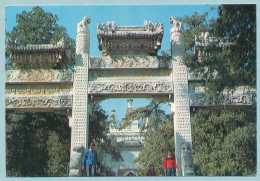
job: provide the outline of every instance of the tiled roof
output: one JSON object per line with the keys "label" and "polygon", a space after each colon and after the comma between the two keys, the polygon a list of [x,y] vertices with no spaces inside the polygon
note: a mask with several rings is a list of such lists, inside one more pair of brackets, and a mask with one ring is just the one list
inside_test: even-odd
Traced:
{"label": "tiled roof", "polygon": [[18,46],[11,46],[10,49],[17,52],[37,52],[42,51],[40,52],[45,51],[55,51],[64,50],[65,48],[64,46],[60,45],[51,45],[47,44],[49,45],[34,45]]}

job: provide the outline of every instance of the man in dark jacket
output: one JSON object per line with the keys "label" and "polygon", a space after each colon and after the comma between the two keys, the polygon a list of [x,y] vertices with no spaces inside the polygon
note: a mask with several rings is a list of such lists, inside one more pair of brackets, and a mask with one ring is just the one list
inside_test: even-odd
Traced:
{"label": "man in dark jacket", "polygon": [[84,172],[84,169],[86,166],[87,176],[95,176],[96,174],[96,167],[98,160],[98,155],[96,150],[95,149],[95,144],[93,143],[90,144],[90,149],[85,152],[82,162],[82,169]]}

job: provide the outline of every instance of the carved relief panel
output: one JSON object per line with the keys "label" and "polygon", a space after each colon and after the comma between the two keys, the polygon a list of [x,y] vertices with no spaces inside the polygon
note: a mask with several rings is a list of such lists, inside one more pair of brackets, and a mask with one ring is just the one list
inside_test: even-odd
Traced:
{"label": "carved relief panel", "polygon": [[54,70],[56,69],[32,69],[30,70],[10,70],[6,71],[5,78],[6,83],[10,83],[29,82],[73,82],[73,74],[72,70],[66,69]]}
{"label": "carved relief panel", "polygon": [[5,104],[7,109],[14,108],[57,108],[71,108],[72,106],[72,95],[66,95],[62,96],[35,96],[17,97],[6,97],[5,100]]}
{"label": "carved relief panel", "polygon": [[170,59],[166,57],[154,56],[144,56],[139,55],[133,56],[121,56],[117,55],[119,56],[99,57],[91,57],[90,60],[90,69],[96,69],[115,68],[171,68],[171,63]]}
{"label": "carved relief panel", "polygon": [[33,84],[29,85],[27,84],[13,85],[8,84],[7,86],[6,84],[5,94],[9,96],[11,95],[13,96],[22,95],[20,96],[29,95],[53,95],[60,94],[64,95],[68,94],[72,94],[72,84],[66,85],[67,84],[60,85],[54,84],[56,85],[47,84],[49,85],[37,85]]}
{"label": "carved relief panel", "polygon": [[89,92],[90,94],[97,93],[172,93],[173,88],[171,82],[165,82],[161,81],[159,82],[89,82]]}

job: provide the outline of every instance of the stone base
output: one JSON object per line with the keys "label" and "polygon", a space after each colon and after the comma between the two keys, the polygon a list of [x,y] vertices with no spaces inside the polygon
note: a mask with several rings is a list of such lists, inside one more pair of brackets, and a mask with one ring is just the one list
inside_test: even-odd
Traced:
{"label": "stone base", "polygon": [[70,169],[69,176],[79,176],[79,174],[80,170],[78,169]]}

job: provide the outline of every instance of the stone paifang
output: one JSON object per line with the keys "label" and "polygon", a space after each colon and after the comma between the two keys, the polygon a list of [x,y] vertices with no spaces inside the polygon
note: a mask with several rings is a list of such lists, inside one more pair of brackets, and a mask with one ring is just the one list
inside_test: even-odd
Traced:
{"label": "stone paifang", "polygon": [[[160,49],[163,35],[163,25],[145,21],[144,26],[117,26],[114,22],[98,25],[98,33],[99,49],[103,52],[103,57],[90,57],[89,53],[90,41],[90,31],[88,27],[91,18],[85,17],[77,24],[76,57],[74,69],[65,68],[71,62],[66,53],[66,49],[63,41],[56,44],[42,45],[19,45],[19,40],[14,43],[7,42],[6,49],[7,59],[11,60],[15,70],[7,70],[5,75],[6,87],[5,105],[7,111],[30,111],[35,112],[46,111],[62,112],[68,116],[71,129],[70,176],[81,176],[81,162],[84,150],[88,148],[89,118],[91,111],[91,103],[110,98],[157,98],[169,102],[174,119],[174,127],[176,158],[181,175],[185,176],[194,174],[192,151],[191,126],[194,112],[205,109],[233,108],[241,108],[254,105],[256,101],[256,89],[246,86],[239,87],[231,94],[227,91],[215,98],[213,105],[204,97],[205,90],[202,77],[193,74],[184,63],[184,40],[182,23],[173,18],[169,18],[172,25],[170,38],[171,46],[171,56],[165,57],[156,55]],[[199,62],[202,56],[218,55],[222,48],[232,45],[228,39],[221,40],[203,33],[195,42],[195,57]],[[120,146],[131,150],[133,145],[139,148],[136,141],[128,144],[123,144]],[[211,52],[204,52],[205,47]]]}
{"label": "stone paifang", "polygon": [[143,26],[116,26],[115,22],[110,22],[106,25],[102,24],[97,24],[97,34],[99,45],[99,50],[102,50],[103,56],[112,55],[122,55],[137,54],[152,55],[156,55],[158,51],[161,47],[161,43],[163,35],[163,24],[154,24],[150,22],[145,21]]}

